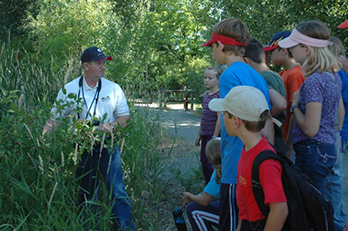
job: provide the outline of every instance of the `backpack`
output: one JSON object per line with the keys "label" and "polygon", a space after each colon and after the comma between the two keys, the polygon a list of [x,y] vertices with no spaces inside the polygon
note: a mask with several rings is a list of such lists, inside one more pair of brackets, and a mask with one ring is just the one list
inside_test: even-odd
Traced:
{"label": "backpack", "polygon": [[321,193],[310,183],[310,179],[304,174],[284,155],[278,155],[270,150],[265,150],[258,154],[253,163],[252,168],[252,186],[255,199],[263,215],[267,217],[270,208],[264,204],[264,193],[261,186],[259,178],[259,167],[262,162],[267,159],[274,159],[279,161],[282,165],[282,177],[283,187],[287,200],[288,209],[289,213],[282,230],[301,231],[334,231],[333,214],[333,208],[330,202],[326,201]]}

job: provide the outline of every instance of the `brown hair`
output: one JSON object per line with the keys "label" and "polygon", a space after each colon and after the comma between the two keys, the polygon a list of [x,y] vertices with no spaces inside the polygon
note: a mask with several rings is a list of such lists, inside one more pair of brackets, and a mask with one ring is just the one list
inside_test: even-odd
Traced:
{"label": "brown hair", "polygon": [[216,179],[215,177],[216,182],[220,183],[222,175],[221,155],[221,143],[220,139],[211,139],[207,144],[205,150],[208,161],[209,160],[216,170]]}
{"label": "brown hair", "polygon": [[258,64],[264,63],[265,61],[265,52],[263,46],[257,39],[253,38],[252,37],[249,41],[248,45],[245,48],[245,57],[249,58],[250,59],[254,62]]}
{"label": "brown hair", "polygon": [[[224,20],[215,25],[212,31],[221,35],[236,39],[238,42],[247,44],[250,38],[250,33],[248,28],[246,24],[240,20],[238,19],[232,18],[228,18]],[[224,45],[224,52],[231,52],[239,56],[244,57],[245,49],[245,47],[241,46],[236,46]]]}
{"label": "brown hair", "polygon": [[[310,47],[311,51],[308,57],[302,66],[305,71],[304,76],[307,77],[317,71],[323,72],[327,71],[331,71],[335,72],[339,71],[340,67],[337,59],[331,52],[328,47]],[[315,20],[309,20],[311,21],[306,21],[299,24],[296,28],[299,32],[312,38],[320,39],[325,40],[330,40],[330,32],[327,26],[323,22]]]}
{"label": "brown hair", "polygon": [[[248,131],[253,132],[260,132],[264,127],[266,123],[266,121],[271,119],[271,116],[269,110],[265,110],[260,116],[260,120],[256,122],[254,121],[248,121],[241,119],[245,125],[245,127]],[[228,112],[227,111],[229,118],[233,118],[231,117],[235,115],[233,115]]]}

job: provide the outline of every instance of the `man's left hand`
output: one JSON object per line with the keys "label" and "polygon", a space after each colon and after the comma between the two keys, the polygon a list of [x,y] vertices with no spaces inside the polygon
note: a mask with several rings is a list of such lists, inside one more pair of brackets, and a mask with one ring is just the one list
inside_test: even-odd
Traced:
{"label": "man's left hand", "polygon": [[110,123],[103,123],[100,129],[100,131],[105,131],[109,133],[112,133],[113,129],[114,131],[114,126]]}

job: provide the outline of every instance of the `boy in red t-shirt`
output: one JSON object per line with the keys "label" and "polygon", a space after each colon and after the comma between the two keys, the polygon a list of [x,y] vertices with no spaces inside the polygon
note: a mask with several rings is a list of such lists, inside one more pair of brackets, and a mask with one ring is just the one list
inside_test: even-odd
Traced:
{"label": "boy in red t-shirt", "polygon": [[258,230],[270,230],[274,231],[282,229],[288,214],[288,210],[286,198],[283,188],[281,179],[282,171],[281,163],[272,159],[267,159],[260,165],[259,170],[260,182],[264,192],[265,198],[264,203],[270,207],[270,211],[267,218],[262,214],[253,195],[251,175],[253,161],[259,153],[265,150],[274,150],[265,137],[261,135],[260,131],[265,125],[266,121],[270,119],[279,126],[280,122],[271,117],[266,99],[261,91],[251,86],[236,86],[230,90],[224,99],[214,99],[210,101],[209,106],[211,110],[224,113],[224,124],[229,135],[233,136],[237,136],[243,141],[244,145],[238,165],[238,180],[236,192],[237,196],[237,202],[239,209],[239,221],[237,229],[241,231]]}

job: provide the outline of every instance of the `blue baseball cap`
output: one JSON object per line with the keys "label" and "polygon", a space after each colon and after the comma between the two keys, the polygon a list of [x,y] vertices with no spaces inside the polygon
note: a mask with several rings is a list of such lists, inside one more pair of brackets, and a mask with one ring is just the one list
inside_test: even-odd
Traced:
{"label": "blue baseball cap", "polygon": [[265,52],[273,50],[279,47],[278,42],[285,38],[289,37],[291,33],[291,31],[287,30],[286,31],[282,31],[275,34],[274,35],[269,43],[269,44],[264,46],[264,50]]}
{"label": "blue baseball cap", "polygon": [[82,63],[87,62],[94,61],[111,60],[112,60],[112,57],[110,56],[105,56],[101,49],[96,47],[89,47],[82,53],[81,57],[81,61]]}

